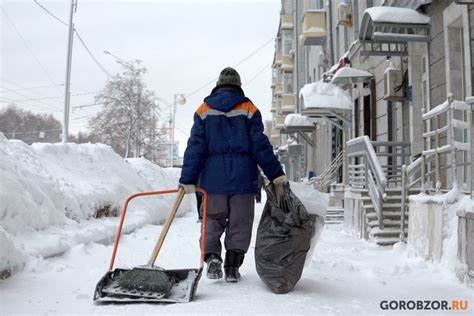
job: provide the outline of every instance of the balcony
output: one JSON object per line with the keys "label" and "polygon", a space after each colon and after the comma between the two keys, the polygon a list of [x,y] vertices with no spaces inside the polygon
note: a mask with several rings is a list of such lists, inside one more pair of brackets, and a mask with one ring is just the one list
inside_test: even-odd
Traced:
{"label": "balcony", "polygon": [[294,60],[292,56],[290,55],[285,55],[280,52],[280,53],[277,54],[276,59],[276,64],[278,64],[283,71],[293,71],[294,67]]}
{"label": "balcony", "polygon": [[273,113],[275,113],[277,110],[277,102],[275,101],[273,101],[271,106],[271,110],[269,110]]}
{"label": "balcony", "polygon": [[295,105],[295,95],[293,94],[289,94],[287,95],[283,95],[283,100],[282,109],[281,109],[283,113],[294,113],[296,108]]}
{"label": "balcony", "polygon": [[293,15],[287,14],[285,14],[281,16],[281,28],[284,29],[293,29]]}
{"label": "balcony", "polygon": [[274,93],[276,95],[281,95],[283,91],[282,86],[282,84],[281,83],[277,83],[275,84]]}
{"label": "balcony", "polygon": [[275,127],[282,126],[284,125],[285,117],[284,115],[277,115],[275,118]]}
{"label": "balcony", "polygon": [[303,18],[302,33],[299,38],[300,44],[305,45],[322,45],[327,35],[326,24],[326,14],[325,10],[313,10],[309,11],[306,11]]}
{"label": "balcony", "polygon": [[280,135],[280,133],[278,129],[273,128],[271,129],[271,133],[270,137],[273,139],[278,139]]}
{"label": "balcony", "polygon": [[277,82],[277,78],[276,77],[272,77],[271,89],[272,88],[274,88]]}

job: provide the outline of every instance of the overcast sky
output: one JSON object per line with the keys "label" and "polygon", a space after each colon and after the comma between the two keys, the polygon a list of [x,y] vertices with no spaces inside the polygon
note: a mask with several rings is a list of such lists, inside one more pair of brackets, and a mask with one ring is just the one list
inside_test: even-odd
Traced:
{"label": "overcast sky", "polygon": [[[98,60],[112,75],[121,71],[120,65],[110,56],[103,53],[105,49],[125,60],[139,59],[148,70],[145,79],[149,89],[155,91],[157,96],[172,102],[174,93],[189,94],[216,77],[224,67],[236,64],[276,36],[281,0],[246,1],[242,0],[190,1],[92,1],[78,0],[78,7],[74,17],[74,24],[81,37]],[[43,11],[33,0],[6,1],[1,2],[1,38],[0,101],[3,106],[11,100],[17,100],[24,109],[51,112],[62,121],[63,100],[66,59],[67,27]],[[274,48],[273,41],[236,68],[240,72],[246,93],[260,109],[265,119],[270,119],[271,93],[271,70]],[[74,46],[71,88],[72,97],[71,106],[94,103],[94,94],[103,88],[108,76],[94,63],[79,41],[75,37]],[[191,129],[193,113],[213,87],[213,83],[188,98],[187,104],[178,107],[176,137],[181,143],[179,148],[183,151],[188,136],[183,132]],[[86,128],[87,120],[100,106],[75,109],[71,114],[70,132],[75,133]],[[70,0],[54,1],[38,1],[67,24]],[[161,112],[165,118],[170,112],[169,108]],[[31,100],[41,98],[40,102]]]}

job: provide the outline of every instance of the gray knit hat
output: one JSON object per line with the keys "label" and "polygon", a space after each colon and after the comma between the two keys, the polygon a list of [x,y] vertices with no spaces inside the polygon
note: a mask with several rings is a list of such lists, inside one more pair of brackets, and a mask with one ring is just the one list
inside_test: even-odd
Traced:
{"label": "gray knit hat", "polygon": [[221,71],[218,81],[216,82],[216,86],[227,85],[235,85],[240,87],[241,85],[241,81],[240,76],[236,70],[230,67],[227,67]]}

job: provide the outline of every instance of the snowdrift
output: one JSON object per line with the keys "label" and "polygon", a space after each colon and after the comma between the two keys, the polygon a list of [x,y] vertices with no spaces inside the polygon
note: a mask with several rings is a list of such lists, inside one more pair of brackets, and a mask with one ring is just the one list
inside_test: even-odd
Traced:
{"label": "snowdrift", "polygon": [[[104,209],[120,211],[126,197],[136,192],[169,189],[177,187],[180,169],[164,169],[143,158],[129,159],[125,160],[114,152],[109,146],[101,144],[34,144],[30,146],[20,141],[6,139],[0,132],[0,271],[16,272],[29,258],[57,255],[80,243],[95,242],[113,239],[118,223],[118,217],[96,218],[97,209]],[[129,232],[148,223],[160,223],[164,220],[175,197],[173,194],[161,197],[146,197],[132,202],[125,223],[124,231]],[[189,196],[183,200],[178,216],[193,208],[194,198]]]}

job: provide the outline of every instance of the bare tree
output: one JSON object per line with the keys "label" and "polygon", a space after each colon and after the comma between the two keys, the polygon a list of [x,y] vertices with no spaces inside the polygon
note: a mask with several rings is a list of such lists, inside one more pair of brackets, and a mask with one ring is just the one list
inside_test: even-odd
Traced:
{"label": "bare tree", "polygon": [[133,150],[133,157],[144,156],[152,160],[156,159],[157,144],[162,141],[158,128],[157,117],[154,112],[159,110],[158,106],[155,102],[154,93],[147,89],[142,77],[146,72],[146,68],[140,66],[140,62],[137,60],[124,66],[124,70],[122,74],[118,74],[108,81],[102,92],[96,96],[96,102],[103,104],[102,110],[89,121],[90,132],[90,136],[97,141],[111,145],[115,151],[127,158]]}
{"label": "bare tree", "polygon": [[62,126],[60,122],[50,114],[39,114],[24,110],[12,104],[0,111],[0,130],[8,139],[18,139],[23,141],[28,144],[31,144],[35,142],[59,142]]}

